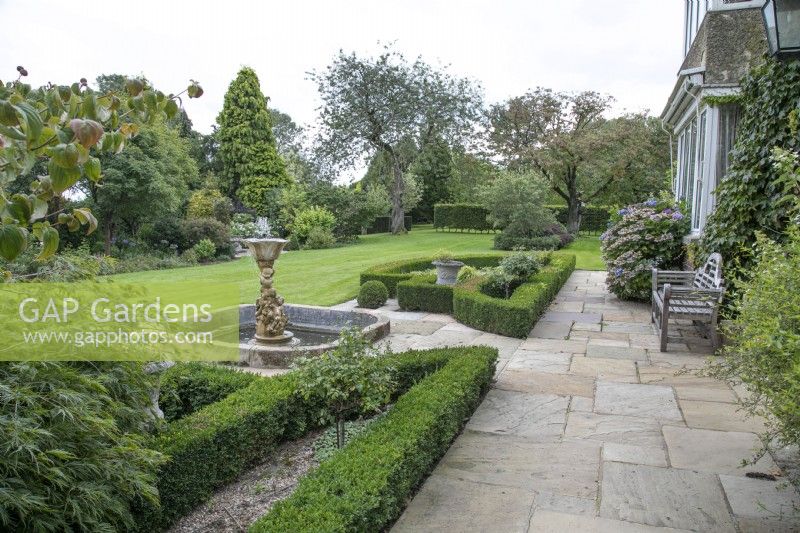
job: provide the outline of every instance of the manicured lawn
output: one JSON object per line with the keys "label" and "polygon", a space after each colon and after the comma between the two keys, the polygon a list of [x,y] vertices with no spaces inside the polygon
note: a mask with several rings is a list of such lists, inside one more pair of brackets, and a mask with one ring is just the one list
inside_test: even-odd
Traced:
{"label": "manicured lawn", "polygon": [[[360,272],[369,266],[398,259],[432,255],[442,248],[457,254],[461,252],[482,252],[491,250],[493,235],[447,232],[437,232],[429,227],[415,227],[408,235],[396,236],[385,234],[363,236],[358,244],[334,249],[293,251],[283,254],[276,264],[276,287],[287,302],[326,306],[337,304],[356,296]],[[195,281],[199,283],[241,282],[243,286],[241,303],[251,303],[258,295],[258,268],[249,256],[234,261],[212,265],[168,270],[140,272],[113,276],[115,280],[139,283],[183,281]],[[599,242],[596,237],[580,237],[567,249],[578,256],[578,269],[603,269],[603,264],[599,257]]]}
{"label": "manicured lawn", "polygon": [[598,236],[580,236],[567,247],[563,250],[572,253],[576,255],[576,269],[585,270],[605,270],[605,265],[601,257],[600,248],[600,241]]}

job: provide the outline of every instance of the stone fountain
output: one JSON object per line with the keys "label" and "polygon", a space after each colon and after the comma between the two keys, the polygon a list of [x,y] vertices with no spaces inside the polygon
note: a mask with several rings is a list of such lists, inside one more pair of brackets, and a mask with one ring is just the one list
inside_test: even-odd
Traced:
{"label": "stone fountain", "polygon": [[239,306],[240,344],[240,363],[259,368],[288,368],[295,357],[320,354],[336,346],[341,329],[357,327],[368,340],[375,341],[389,334],[389,320],[369,312],[302,305],[286,304],[274,287],[275,264],[288,240],[276,238],[251,238],[243,241],[249,249],[259,268],[260,295],[255,304]]}
{"label": "stone fountain", "polygon": [[254,238],[243,240],[251,251],[260,271],[261,292],[256,304],[255,314],[256,330],[254,338],[257,342],[265,344],[282,343],[290,341],[294,334],[286,329],[288,319],[283,307],[284,301],[277,293],[273,286],[274,264],[288,240],[273,238]]}

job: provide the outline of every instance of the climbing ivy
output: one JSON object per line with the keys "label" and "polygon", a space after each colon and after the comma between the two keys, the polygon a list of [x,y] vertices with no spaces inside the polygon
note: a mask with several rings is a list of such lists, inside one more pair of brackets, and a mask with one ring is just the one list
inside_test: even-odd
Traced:
{"label": "climbing ivy", "polygon": [[781,151],[796,154],[800,148],[800,136],[798,132],[798,109],[800,105],[800,60],[784,61],[770,59],[752,70],[743,80],[740,100],[741,112],[736,143],[731,155],[731,164],[727,176],[716,189],[717,208],[709,218],[699,251],[703,258],[713,252],[720,252],[725,260],[726,276],[733,284],[731,294],[735,295],[737,283],[749,279],[756,259],[755,254],[756,233],[761,232],[771,239],[784,241],[790,224],[795,203],[785,201],[787,196],[796,195],[796,188],[786,182],[786,174],[776,162],[775,155]]}
{"label": "climbing ivy", "polygon": [[708,105],[714,107],[720,107],[725,105],[736,104],[741,103],[742,98],[741,94],[710,95],[703,97],[703,102]]}

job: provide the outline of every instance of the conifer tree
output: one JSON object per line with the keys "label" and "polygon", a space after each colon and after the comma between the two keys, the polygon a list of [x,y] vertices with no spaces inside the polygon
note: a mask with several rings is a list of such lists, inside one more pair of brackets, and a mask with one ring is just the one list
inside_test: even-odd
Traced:
{"label": "conifer tree", "polygon": [[268,215],[276,208],[275,203],[281,188],[292,183],[284,163],[277,150],[266,99],[261,91],[258,78],[251,68],[244,66],[230,85],[224,99],[223,109],[217,119],[219,126],[217,136],[219,143],[219,156],[222,162],[221,182],[230,195],[262,215]]}

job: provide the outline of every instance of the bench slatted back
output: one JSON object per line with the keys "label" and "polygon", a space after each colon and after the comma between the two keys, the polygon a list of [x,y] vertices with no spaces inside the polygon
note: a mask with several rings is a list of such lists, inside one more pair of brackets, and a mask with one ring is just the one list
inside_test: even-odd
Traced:
{"label": "bench slatted back", "polygon": [[720,253],[712,253],[709,257],[704,266],[697,270],[693,282],[693,286],[702,289],[719,289],[723,286],[722,271],[722,259]]}

